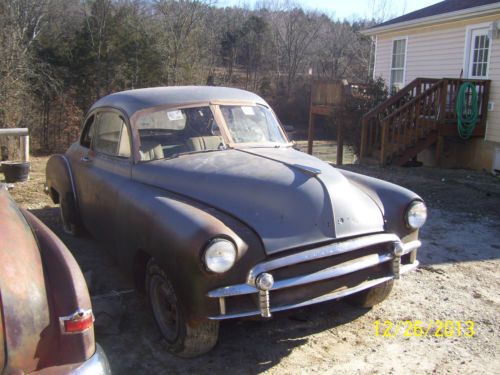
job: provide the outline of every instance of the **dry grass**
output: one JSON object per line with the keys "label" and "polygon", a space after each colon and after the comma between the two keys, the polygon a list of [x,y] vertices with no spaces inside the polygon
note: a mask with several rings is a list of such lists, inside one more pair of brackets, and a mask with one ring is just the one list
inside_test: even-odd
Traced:
{"label": "dry grass", "polygon": [[[30,161],[31,165],[30,173],[28,181],[8,185],[10,193],[16,202],[22,207],[29,209],[37,209],[54,206],[48,195],[44,194],[45,172],[45,168],[48,158],[49,157],[32,157]],[[4,177],[2,173],[0,173],[0,182],[4,182]]]}
{"label": "dry grass", "polygon": [[[317,140],[313,142],[313,156],[327,162],[336,164],[337,145],[335,141]],[[353,164],[357,159],[351,147],[344,145],[343,160],[343,164]],[[300,140],[296,142],[297,147],[300,151],[307,152],[308,144],[307,140]]]}

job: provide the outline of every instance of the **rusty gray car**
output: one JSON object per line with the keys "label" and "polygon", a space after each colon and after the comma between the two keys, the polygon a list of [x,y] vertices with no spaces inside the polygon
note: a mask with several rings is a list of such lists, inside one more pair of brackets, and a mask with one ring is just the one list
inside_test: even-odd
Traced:
{"label": "rusty gray car", "polygon": [[407,189],[379,180],[332,167],[316,158],[295,150],[271,108],[261,97],[243,90],[215,87],[165,87],[125,91],[109,95],[97,101],[85,115],[80,138],[65,154],[51,156],[46,171],[48,191],[54,202],[59,203],[64,230],[76,235],[85,231],[107,244],[120,264],[135,278],[138,287],[146,291],[157,324],[171,352],[183,357],[193,357],[209,350],[216,344],[220,320],[257,316],[269,318],[273,313],[345,297],[357,305],[370,307],[389,296],[395,278],[417,267],[418,231],[427,218],[426,206],[420,197]]}

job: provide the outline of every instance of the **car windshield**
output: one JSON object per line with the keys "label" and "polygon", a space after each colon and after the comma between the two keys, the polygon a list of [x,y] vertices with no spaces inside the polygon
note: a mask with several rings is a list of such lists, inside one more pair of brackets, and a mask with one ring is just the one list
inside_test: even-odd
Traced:
{"label": "car windshield", "polygon": [[263,106],[248,106],[222,105],[220,108],[232,138],[235,143],[254,143],[259,144],[272,143],[285,144],[287,141],[280,129],[279,124],[270,110]]}
{"label": "car windshield", "polygon": [[141,115],[136,121],[136,126],[138,130],[140,139],[140,145],[139,150],[141,161],[145,161],[168,158],[184,153],[210,151],[225,149],[226,146],[221,134],[219,127],[215,121],[211,109],[207,106],[203,107],[198,107],[182,109],[165,109],[152,112],[147,112]]}

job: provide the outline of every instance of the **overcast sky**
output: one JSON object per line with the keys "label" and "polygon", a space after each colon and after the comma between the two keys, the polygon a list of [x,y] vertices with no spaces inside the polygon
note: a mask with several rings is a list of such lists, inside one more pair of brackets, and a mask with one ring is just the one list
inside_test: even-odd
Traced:
{"label": "overcast sky", "polygon": [[[391,18],[420,9],[439,2],[441,0],[315,0],[311,1],[303,0],[295,0],[305,8],[310,9],[317,9],[325,12],[337,19],[371,18],[375,11],[381,8],[383,4],[387,4],[385,7],[386,10],[385,19]],[[216,5],[223,6],[246,5],[253,9],[255,3],[260,2],[257,0],[218,0]]]}

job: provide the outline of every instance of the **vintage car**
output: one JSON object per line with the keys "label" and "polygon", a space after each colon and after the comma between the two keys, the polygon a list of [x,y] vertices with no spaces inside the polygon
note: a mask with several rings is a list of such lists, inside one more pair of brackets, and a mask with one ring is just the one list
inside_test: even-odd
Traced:
{"label": "vintage car", "polygon": [[28,211],[20,210],[13,201],[6,189],[0,185],[0,374],[88,374],[103,375],[111,373],[106,355],[94,339],[92,306],[84,277],[74,258],[66,247],[47,227]]}
{"label": "vintage car", "polygon": [[80,139],[62,155],[53,155],[47,164],[46,177],[48,191],[54,202],[59,203],[64,230],[76,234],[85,228],[91,235],[109,244],[116,258],[147,292],[154,316],[171,352],[184,357],[199,355],[215,346],[220,320],[254,316],[270,317],[272,313],[348,296],[360,306],[372,306],[387,297],[396,278],[417,266],[418,230],[426,221],[426,207],[421,198],[412,192],[393,184],[335,168],[311,156],[294,149],[269,105],[257,95],[238,89],[214,87],[160,87],[119,92],[100,99],[89,110],[84,120]]}

